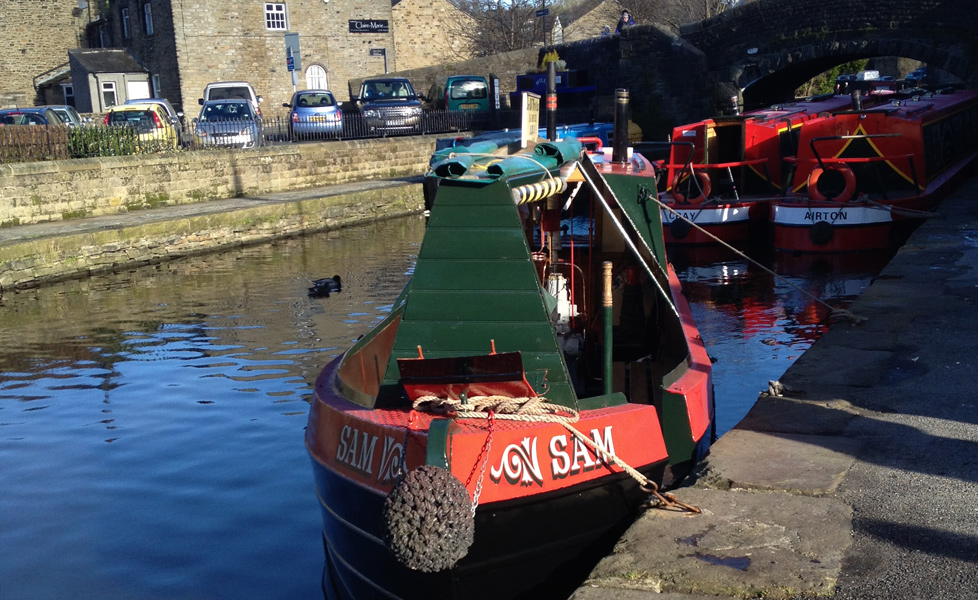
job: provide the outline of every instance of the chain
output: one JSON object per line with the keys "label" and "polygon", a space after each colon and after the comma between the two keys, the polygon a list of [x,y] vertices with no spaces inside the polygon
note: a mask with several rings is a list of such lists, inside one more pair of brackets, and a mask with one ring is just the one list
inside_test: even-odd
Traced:
{"label": "chain", "polygon": [[487,438],[476,461],[465,485],[468,487],[480,462],[482,463],[479,478],[476,484],[471,511],[474,516],[479,503],[479,499],[481,495],[484,477],[488,461],[494,429],[494,411],[489,411],[488,416],[489,425]]}

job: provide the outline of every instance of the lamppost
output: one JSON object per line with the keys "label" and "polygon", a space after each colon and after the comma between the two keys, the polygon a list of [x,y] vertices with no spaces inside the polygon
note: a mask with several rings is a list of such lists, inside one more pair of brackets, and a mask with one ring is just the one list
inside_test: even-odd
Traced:
{"label": "lamppost", "polygon": [[546,27],[547,21],[546,0],[541,0],[541,11],[543,20],[542,37],[542,41],[544,48],[546,45],[546,35],[547,29]]}

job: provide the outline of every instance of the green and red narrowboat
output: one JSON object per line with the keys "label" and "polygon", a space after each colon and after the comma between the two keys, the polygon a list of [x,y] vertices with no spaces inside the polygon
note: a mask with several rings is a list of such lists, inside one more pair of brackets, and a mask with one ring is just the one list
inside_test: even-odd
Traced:
{"label": "green and red narrowboat", "polygon": [[805,123],[829,112],[850,107],[850,97],[825,95],[769,107],[740,115],[721,116],[674,128],[664,187],[662,217],[665,227],[665,241],[671,244],[737,243],[746,241],[766,221],[768,209],[767,202],[780,195],[791,175],[792,165],[789,161],[797,155],[799,132]]}
{"label": "green and red narrowboat", "polygon": [[317,380],[305,438],[322,513],[327,568],[323,587],[331,598],[466,598],[567,597],[598,559],[634,519],[654,488],[674,485],[705,455],[713,436],[712,366],[664,249],[653,165],[638,153],[620,163],[589,156],[575,138],[537,144],[527,152],[505,158],[473,152],[441,179],[413,276],[387,318],[324,369]]}
{"label": "green and red narrowboat", "polygon": [[773,225],[774,244],[777,249],[792,252],[846,252],[885,249],[899,239],[903,225],[911,226],[936,207],[940,199],[972,175],[978,150],[978,92],[949,90],[934,92],[918,90],[885,97],[886,102],[852,107],[806,123],[801,128],[792,187],[786,194],[770,203],[770,219]]}

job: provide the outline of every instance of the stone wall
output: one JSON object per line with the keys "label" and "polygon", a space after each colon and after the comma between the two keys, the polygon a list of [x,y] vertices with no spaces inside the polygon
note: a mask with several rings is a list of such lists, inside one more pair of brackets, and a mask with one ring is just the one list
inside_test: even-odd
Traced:
{"label": "stone wall", "polygon": [[464,31],[472,31],[476,26],[473,18],[446,0],[400,0],[392,9],[393,17],[395,52],[396,59],[391,68],[400,71],[426,67],[437,63],[471,58],[472,53],[464,37],[458,34]]}
{"label": "stone wall", "polygon": [[96,231],[33,239],[29,241],[0,245],[0,291],[34,287],[57,281],[165,261],[240,245],[257,243],[381,219],[420,213],[423,208],[423,194],[421,183],[395,182],[382,187],[291,202],[256,203],[251,207],[115,228],[101,228]]}
{"label": "stone wall", "polygon": [[84,29],[88,22],[88,9],[79,9],[77,0],[4,0],[3,5],[2,25],[0,23],[0,108],[12,106],[33,106],[36,94],[33,85],[34,78],[68,61],[67,50],[84,46]]}
{"label": "stone wall", "polygon": [[293,190],[317,186],[385,178],[418,176],[424,173],[434,149],[435,137],[404,137],[367,140],[274,146],[251,150],[203,150],[150,155],[5,164],[0,164],[0,227],[112,214],[240,196]]}

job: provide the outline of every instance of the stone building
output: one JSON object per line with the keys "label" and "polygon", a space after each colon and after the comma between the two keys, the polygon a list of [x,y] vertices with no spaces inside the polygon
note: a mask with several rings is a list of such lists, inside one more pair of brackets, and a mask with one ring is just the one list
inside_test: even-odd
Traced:
{"label": "stone building", "polygon": [[[289,0],[278,2],[251,0],[192,1],[164,0],[109,0],[108,18],[113,46],[127,48],[152,75],[154,94],[165,97],[192,116],[205,85],[212,81],[242,80],[250,82],[265,100],[263,107],[273,108],[287,101],[295,89],[329,88],[345,101],[348,80],[403,69],[402,64],[422,66],[459,58],[465,52],[438,28],[439,19],[459,18],[458,11],[446,0],[389,0]],[[290,72],[287,59],[288,48],[294,49]]]}
{"label": "stone building", "polygon": [[98,6],[90,6],[87,1],[71,0],[4,0],[3,5],[3,17],[0,21],[0,107],[34,105],[37,98],[37,85],[46,79],[67,72],[68,50],[87,46],[85,39],[85,29],[90,20],[99,16],[92,12]]}
{"label": "stone building", "polygon": [[74,105],[80,113],[104,113],[112,106],[124,104],[127,100],[147,98],[151,96],[149,73],[124,49],[113,49],[74,49],[68,51],[71,79],[73,85]]}

